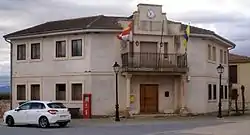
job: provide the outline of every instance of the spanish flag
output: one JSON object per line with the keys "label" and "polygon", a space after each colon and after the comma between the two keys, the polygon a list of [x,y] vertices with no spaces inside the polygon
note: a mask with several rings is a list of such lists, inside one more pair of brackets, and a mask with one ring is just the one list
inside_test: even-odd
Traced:
{"label": "spanish flag", "polygon": [[183,44],[186,51],[187,48],[187,44],[189,39],[190,33],[190,24],[188,24],[184,33],[184,39]]}
{"label": "spanish flag", "polygon": [[133,21],[129,22],[128,26],[125,28],[123,30],[118,36],[117,34],[117,38],[120,40],[128,41],[131,35],[132,29],[132,22]]}

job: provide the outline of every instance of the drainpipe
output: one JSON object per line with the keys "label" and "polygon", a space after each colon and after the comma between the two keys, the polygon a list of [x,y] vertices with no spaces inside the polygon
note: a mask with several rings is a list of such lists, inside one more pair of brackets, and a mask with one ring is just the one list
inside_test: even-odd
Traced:
{"label": "drainpipe", "polygon": [[[231,92],[232,87],[230,86],[231,84],[230,83],[230,79],[229,77],[228,79],[228,95],[229,93],[228,100],[228,115],[230,115],[231,107],[231,102],[232,104],[231,100],[231,96],[232,90]],[[227,65],[228,63],[228,78],[229,76],[230,75],[229,66],[229,51],[235,48],[235,46],[232,47],[227,50],[228,57],[227,61],[228,59]]]}
{"label": "drainpipe", "polygon": [[10,99],[11,103],[10,106],[10,110],[12,110],[12,100],[13,102],[12,97],[12,89],[13,91],[12,82],[12,68],[13,70],[12,65],[12,60],[13,50],[13,46],[12,42],[8,40],[5,38],[4,38],[6,42],[8,42],[10,45]]}

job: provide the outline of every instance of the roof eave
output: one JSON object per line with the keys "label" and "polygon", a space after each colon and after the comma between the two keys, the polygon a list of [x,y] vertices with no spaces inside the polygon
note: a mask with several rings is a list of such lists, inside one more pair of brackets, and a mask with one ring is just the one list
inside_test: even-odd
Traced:
{"label": "roof eave", "polygon": [[32,38],[47,36],[62,35],[69,34],[80,33],[95,32],[120,32],[123,30],[119,29],[79,29],[81,30],[77,29],[79,30],[75,30],[59,31],[53,31],[44,33],[34,34],[23,35],[17,36],[10,36],[6,35],[2,36],[6,39],[11,40],[19,39]]}
{"label": "roof eave", "polygon": [[227,45],[228,45],[229,48],[232,48],[230,47],[235,48],[236,45],[232,42],[224,39],[225,40],[220,39],[215,33],[215,35],[207,34],[192,34],[191,32],[190,37],[200,37],[211,38],[219,41]]}
{"label": "roof eave", "polygon": [[230,62],[229,60],[229,65],[232,64],[239,64],[246,63],[250,63],[250,60],[231,60]]}

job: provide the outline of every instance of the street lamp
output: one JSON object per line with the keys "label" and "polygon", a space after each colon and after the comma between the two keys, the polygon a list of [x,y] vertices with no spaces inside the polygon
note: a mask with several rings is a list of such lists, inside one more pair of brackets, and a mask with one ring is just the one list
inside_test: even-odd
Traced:
{"label": "street lamp", "polygon": [[118,96],[118,75],[120,68],[120,66],[116,61],[113,66],[113,69],[115,73],[116,77],[116,101],[115,110],[116,108],[115,117],[115,121],[120,121],[119,115],[119,111]]}
{"label": "street lamp", "polygon": [[219,74],[219,101],[218,108],[219,106],[218,115],[217,117],[222,118],[222,114],[221,109],[222,105],[221,101],[222,95],[222,91],[221,78],[223,71],[224,73],[224,68],[221,64],[217,67],[217,71]]}

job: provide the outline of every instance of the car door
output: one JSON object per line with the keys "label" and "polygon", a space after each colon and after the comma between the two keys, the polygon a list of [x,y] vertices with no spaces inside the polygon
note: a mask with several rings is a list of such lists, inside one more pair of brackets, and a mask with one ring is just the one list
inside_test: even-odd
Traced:
{"label": "car door", "polygon": [[38,120],[41,114],[42,114],[46,107],[45,106],[43,103],[36,102],[32,102],[34,103],[31,103],[30,109],[27,113],[27,120],[28,120],[30,124],[38,124]]}
{"label": "car door", "polygon": [[27,115],[28,110],[29,112],[30,106],[32,104],[28,103],[25,103],[23,104],[16,109],[15,110],[13,113],[13,116],[15,123],[21,124],[25,124],[28,122],[26,121]]}

